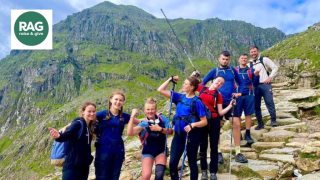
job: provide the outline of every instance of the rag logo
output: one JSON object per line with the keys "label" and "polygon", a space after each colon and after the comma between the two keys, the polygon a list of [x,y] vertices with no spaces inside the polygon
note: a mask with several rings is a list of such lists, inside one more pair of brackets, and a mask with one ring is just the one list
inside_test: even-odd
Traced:
{"label": "rag logo", "polygon": [[11,10],[11,49],[52,49],[52,10]]}

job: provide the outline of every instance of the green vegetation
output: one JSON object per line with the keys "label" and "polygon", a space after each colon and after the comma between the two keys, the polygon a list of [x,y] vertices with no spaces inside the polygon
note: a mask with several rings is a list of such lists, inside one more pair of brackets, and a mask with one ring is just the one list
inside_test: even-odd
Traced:
{"label": "green vegetation", "polygon": [[319,29],[320,23],[318,23],[313,26],[315,27],[310,27],[307,31],[297,34],[281,42],[271,48],[267,49],[263,52],[263,56],[267,56],[272,59],[292,59],[296,58],[304,60],[308,60],[312,64],[306,67],[303,62],[299,65],[298,70],[300,71],[306,68],[312,71],[316,71],[320,66],[318,62],[320,58],[320,52],[319,54],[320,46],[320,33]]}
{"label": "green vegetation", "polygon": [[320,157],[309,154],[303,153],[301,153],[299,154],[300,158],[308,158],[313,160],[314,161],[319,159]]}

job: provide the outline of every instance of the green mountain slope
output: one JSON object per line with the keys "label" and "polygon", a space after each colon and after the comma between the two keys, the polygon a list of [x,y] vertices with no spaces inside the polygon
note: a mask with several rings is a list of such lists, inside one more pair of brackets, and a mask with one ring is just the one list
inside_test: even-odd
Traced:
{"label": "green mountain slope", "polygon": [[[156,18],[140,9],[132,6],[116,5],[109,2],[104,2],[95,6],[69,16],[53,27],[53,51],[11,51],[11,54],[1,60],[0,71],[0,177],[7,179],[38,179],[47,174],[54,172],[54,167],[48,166],[51,147],[53,141],[48,132],[47,127],[53,127],[58,128],[71,121],[77,114],[77,107],[86,99],[97,103],[99,110],[105,109],[108,97],[114,89],[123,89],[127,95],[127,101],[125,105],[125,111],[130,112],[132,108],[142,108],[143,102],[147,97],[152,96],[160,101],[164,99],[156,91],[157,87],[168,77],[175,74],[184,77],[188,76],[194,70],[191,66],[165,20]],[[214,67],[220,50],[230,50],[233,60],[243,53],[248,52],[248,47],[254,44],[265,49],[286,38],[284,33],[274,28],[262,29],[241,21],[224,21],[216,18],[206,20],[176,19],[170,21],[191,57],[197,69],[204,74]]]}

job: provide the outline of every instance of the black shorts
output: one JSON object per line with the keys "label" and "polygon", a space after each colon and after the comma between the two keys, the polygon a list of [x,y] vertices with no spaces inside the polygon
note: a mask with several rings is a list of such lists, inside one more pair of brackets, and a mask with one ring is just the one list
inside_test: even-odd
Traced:
{"label": "black shorts", "polygon": [[[224,116],[225,119],[228,120],[229,120],[230,117],[232,117],[232,111],[234,111],[233,113],[233,117],[239,117],[241,116],[238,111],[237,105],[235,106],[228,111]],[[223,105],[223,109],[224,109],[230,104],[230,100],[229,102],[223,102],[222,107]],[[223,119],[223,116],[220,118]]]}

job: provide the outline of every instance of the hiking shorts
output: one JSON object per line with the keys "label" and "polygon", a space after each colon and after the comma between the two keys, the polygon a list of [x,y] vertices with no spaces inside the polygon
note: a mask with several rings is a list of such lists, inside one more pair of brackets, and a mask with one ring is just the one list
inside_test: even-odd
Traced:
{"label": "hiking shorts", "polygon": [[[231,118],[232,116],[232,111],[234,107],[234,115],[233,117],[240,117],[241,115],[241,114],[239,115],[237,106],[238,104],[238,99],[237,101],[237,105],[230,109],[224,116],[225,119],[228,120],[229,120],[230,116]],[[223,109],[227,107],[230,103],[230,101],[228,102],[223,102],[222,107],[223,105]],[[223,115],[221,118],[223,119]]]}
{"label": "hiking shorts", "polygon": [[255,112],[255,101],[254,96],[252,93],[251,95],[247,95],[241,96],[237,99],[237,105],[238,111],[241,117],[242,112],[244,111],[245,115],[245,116],[254,114]]}
{"label": "hiking shorts", "polygon": [[143,159],[147,157],[149,157],[153,159],[154,160],[158,155],[163,154],[167,154],[164,152],[161,153],[157,155],[153,154],[142,154],[142,158],[140,159]]}

